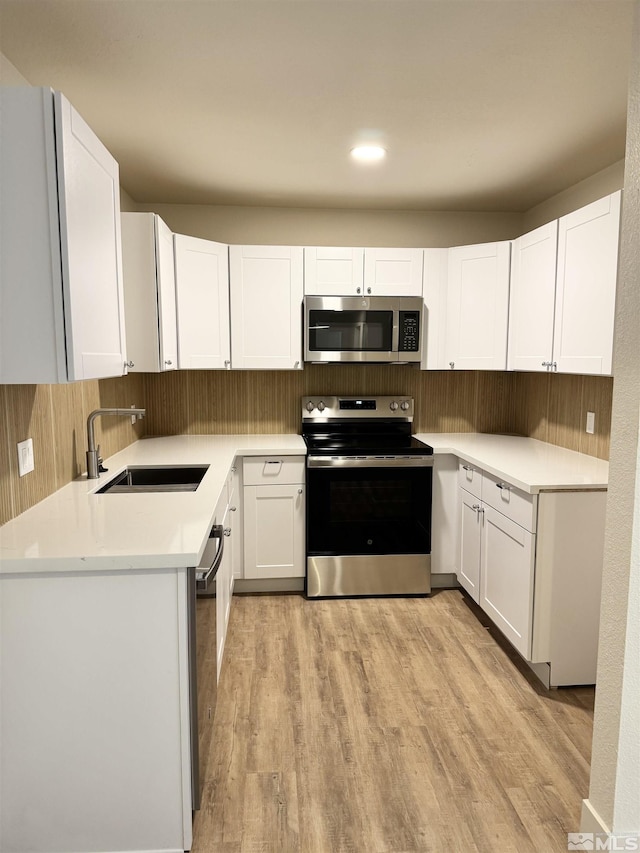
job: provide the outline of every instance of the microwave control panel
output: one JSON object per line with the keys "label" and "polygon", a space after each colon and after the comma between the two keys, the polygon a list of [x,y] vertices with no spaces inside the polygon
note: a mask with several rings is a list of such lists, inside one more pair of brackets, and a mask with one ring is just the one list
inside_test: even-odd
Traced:
{"label": "microwave control panel", "polygon": [[419,329],[420,313],[417,311],[399,311],[399,352],[417,352],[419,349]]}

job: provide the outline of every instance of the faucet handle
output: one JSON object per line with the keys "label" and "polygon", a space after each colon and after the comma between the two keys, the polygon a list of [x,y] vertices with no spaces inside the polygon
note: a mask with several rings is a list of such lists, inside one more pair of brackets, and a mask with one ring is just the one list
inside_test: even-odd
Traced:
{"label": "faucet handle", "polygon": [[96,450],[97,460],[97,465],[98,473],[108,472],[108,469],[103,466],[103,459],[100,453],[100,445],[98,445]]}

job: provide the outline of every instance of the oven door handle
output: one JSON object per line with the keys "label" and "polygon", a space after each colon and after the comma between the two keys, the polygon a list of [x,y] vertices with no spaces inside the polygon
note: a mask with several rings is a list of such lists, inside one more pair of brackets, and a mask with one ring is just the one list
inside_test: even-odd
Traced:
{"label": "oven door handle", "polygon": [[398,457],[394,458],[384,457],[341,457],[307,456],[307,468],[385,468],[389,467],[398,468],[422,468],[433,467],[433,457]]}
{"label": "oven door handle", "polygon": [[196,592],[206,592],[211,581],[216,575],[223,558],[224,548],[224,530],[223,525],[214,525],[211,530],[209,535],[209,539],[219,539],[219,544],[214,559],[209,567],[206,571],[201,571],[200,568],[196,569]]}

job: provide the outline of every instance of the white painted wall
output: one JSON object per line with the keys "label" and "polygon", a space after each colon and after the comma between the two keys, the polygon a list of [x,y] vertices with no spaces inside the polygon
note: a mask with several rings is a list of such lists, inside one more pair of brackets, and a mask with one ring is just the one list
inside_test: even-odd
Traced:
{"label": "white painted wall", "polygon": [[640,210],[640,2],[636,1],[633,61],[630,78],[627,148],[621,246],[617,300],[614,369],[615,374],[605,554],[603,575],[600,640],[589,799],[583,802],[582,831],[610,831],[615,834],[640,834],[640,462],[639,443],[640,421]]}

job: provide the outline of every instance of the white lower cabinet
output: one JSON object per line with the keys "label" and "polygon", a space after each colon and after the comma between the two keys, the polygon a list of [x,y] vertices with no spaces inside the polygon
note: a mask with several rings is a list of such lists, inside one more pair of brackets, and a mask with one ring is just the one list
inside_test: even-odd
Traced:
{"label": "white lower cabinet", "polygon": [[487,504],[482,507],[482,538],[480,580],[480,605],[523,657],[530,659],[531,653],[535,536]]}
{"label": "white lower cabinet", "polygon": [[534,670],[548,687],[595,683],[606,500],[606,491],[570,491],[529,494],[475,466],[459,461],[457,579],[463,587]]}
{"label": "white lower cabinet", "polygon": [[472,466],[461,464],[459,481],[467,483],[474,489],[475,494],[459,486],[460,550],[458,580],[518,651],[527,659],[531,659],[535,533],[525,528],[518,520],[535,529],[535,496],[528,495]]}
{"label": "white lower cabinet", "polygon": [[244,491],[244,579],[266,579],[303,577],[305,573],[305,510],[304,457],[257,457],[245,459],[243,465]]}
{"label": "white lower cabinet", "polygon": [[187,596],[187,569],[68,572],[1,576],[0,617],[2,624],[2,760],[0,764],[0,850],[7,851],[167,851],[190,850],[192,837]]}

